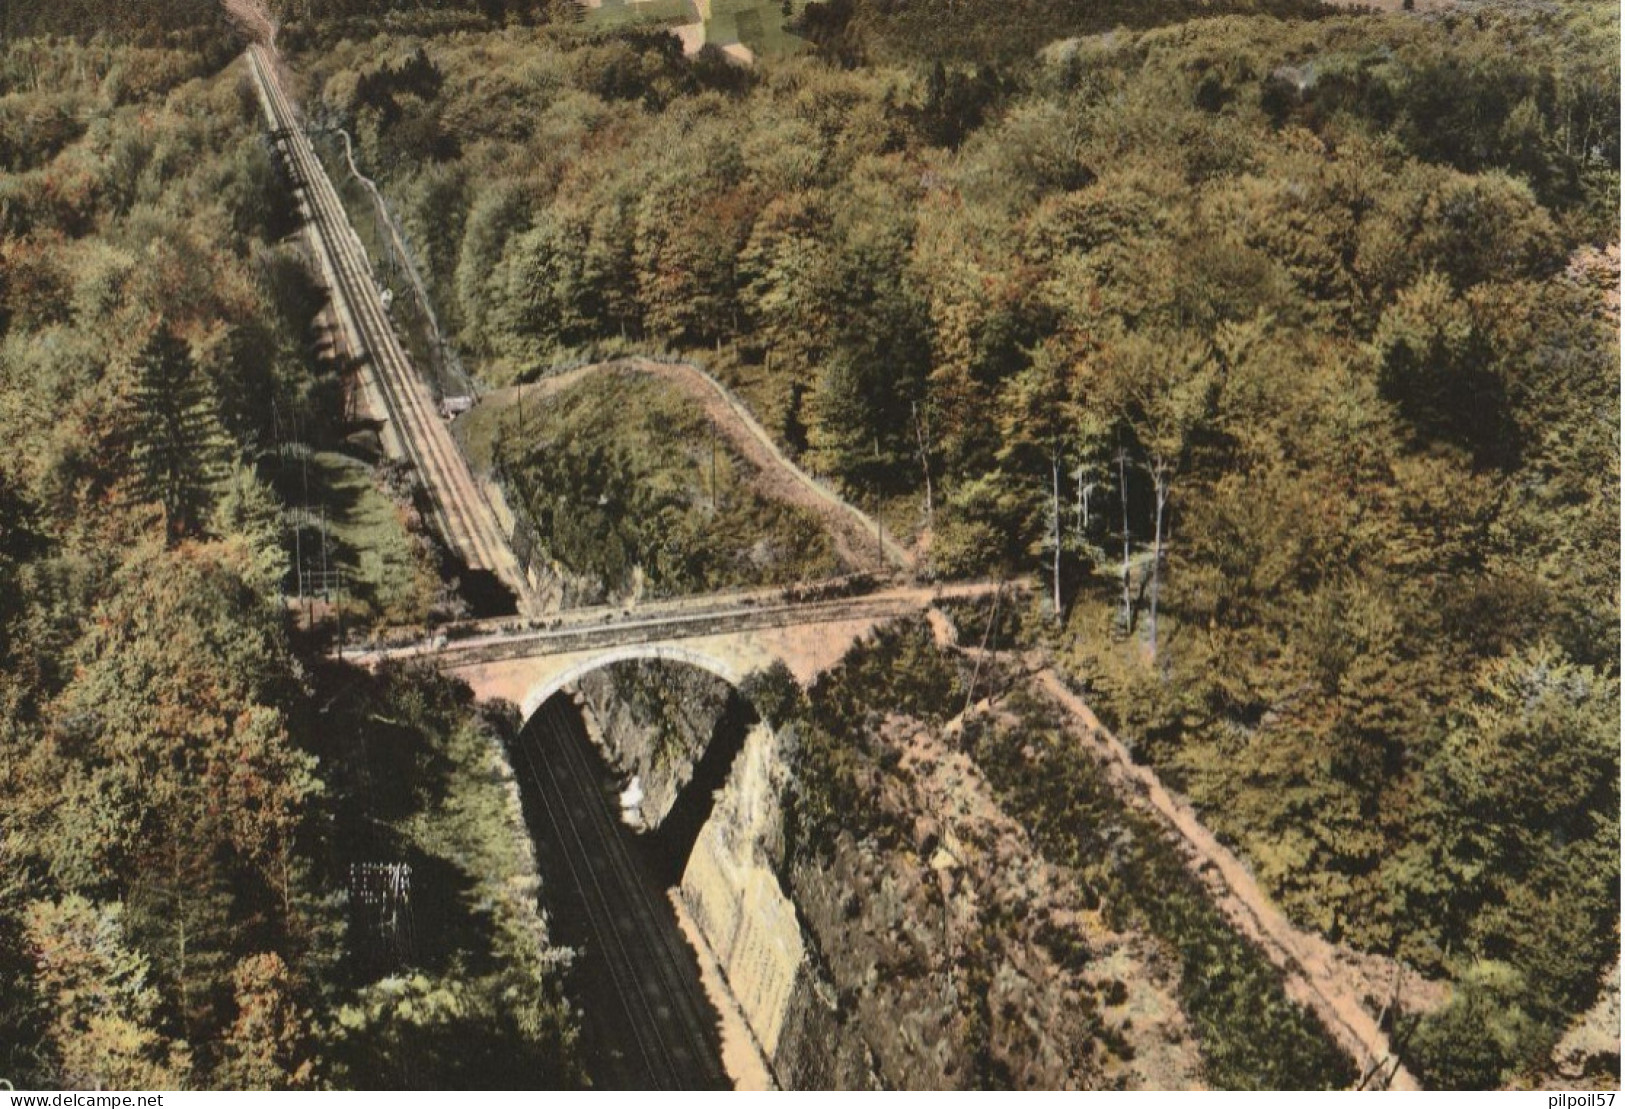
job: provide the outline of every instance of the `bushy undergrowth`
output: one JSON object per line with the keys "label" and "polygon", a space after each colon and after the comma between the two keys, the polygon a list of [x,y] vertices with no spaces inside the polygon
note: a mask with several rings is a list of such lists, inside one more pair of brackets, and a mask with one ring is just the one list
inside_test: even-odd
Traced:
{"label": "bushy undergrowth", "polygon": [[1208,1083],[1226,1089],[1344,1089],[1356,1078],[1351,1062],[1333,1044],[1315,1018],[1285,996],[1277,969],[1223,918],[1152,817],[1128,807],[1112,790],[1099,766],[1062,727],[1053,707],[1017,692],[1005,707],[1020,723],[976,722],[966,729],[966,742],[1009,810],[1026,824],[1051,859],[1077,868],[1099,894],[1108,917],[1122,926],[1143,926],[1175,950],[1181,966],[1180,998],[1199,1038]]}
{"label": "bushy undergrowth", "polygon": [[[1180,967],[1179,999],[1197,1034],[1207,1082],[1223,1089],[1339,1089],[1354,1082],[1353,1068],[1313,1017],[1285,996],[1278,971],[1221,916],[1154,820],[1116,797],[1100,768],[1063,729],[1053,707],[1018,692],[1001,708],[1019,722],[973,720],[964,732],[964,746],[990,781],[1004,810],[1027,828],[1046,858],[1076,871],[1115,928],[1145,930],[1170,947]],[[895,848],[910,842],[910,829],[897,826],[874,803],[874,792],[893,760],[876,734],[882,714],[894,712],[939,726],[964,706],[964,676],[954,661],[935,646],[923,621],[886,628],[818,683],[802,704],[766,677],[757,681],[793,741],[795,775],[787,824],[793,854],[824,859],[841,833]]]}
{"label": "bushy undergrowth", "polygon": [[658,380],[629,371],[610,371],[587,378],[546,399],[488,407],[473,416],[464,437],[490,438],[496,468],[503,473],[533,521],[547,556],[616,597],[640,588],[656,597],[748,586],[789,583],[833,576],[842,568],[826,529],[812,512],[769,496],[756,486],[759,475],[697,406]]}

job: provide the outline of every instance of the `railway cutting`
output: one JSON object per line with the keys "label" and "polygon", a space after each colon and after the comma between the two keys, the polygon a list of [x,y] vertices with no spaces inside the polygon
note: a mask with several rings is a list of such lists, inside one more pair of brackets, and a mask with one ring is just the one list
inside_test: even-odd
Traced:
{"label": "railway cutting", "polygon": [[[705,1088],[726,1084],[718,1062],[715,1026],[692,961],[650,875],[635,864],[594,765],[591,746],[557,694],[590,671],[630,660],[661,659],[699,667],[735,685],[752,672],[780,662],[805,685],[839,661],[854,642],[884,622],[931,609],[944,598],[975,599],[1009,588],[1010,583],[930,587],[892,583],[851,595],[825,596],[818,587],[694,597],[659,605],[547,612],[439,411],[393,329],[367,257],[278,77],[273,57],[257,45],[248,54],[263,110],[292,170],[345,346],[360,359],[387,418],[386,442],[415,467],[427,492],[435,525],[450,550],[476,573],[490,574],[513,594],[519,618],[467,624],[416,643],[353,655],[364,666],[415,658],[467,680],[481,699],[502,698],[519,705],[530,725],[514,754],[536,840],[596,967],[593,1030],[603,1074],[611,1083],[652,1088]],[[1236,874],[1225,874],[1237,901],[1266,935],[1265,954],[1304,991],[1305,999],[1385,1086],[1412,1089],[1415,1080],[1395,1060],[1386,1036],[1358,1007],[1331,971],[1303,972],[1299,938],[1231,859]],[[1211,836],[1181,809],[1173,826],[1198,855]],[[1165,791],[1146,767],[1131,768],[1160,810]],[[883,561],[909,568],[907,554],[882,544]],[[866,528],[868,520],[843,502],[835,504]],[[709,383],[725,402],[734,403],[715,382]]]}

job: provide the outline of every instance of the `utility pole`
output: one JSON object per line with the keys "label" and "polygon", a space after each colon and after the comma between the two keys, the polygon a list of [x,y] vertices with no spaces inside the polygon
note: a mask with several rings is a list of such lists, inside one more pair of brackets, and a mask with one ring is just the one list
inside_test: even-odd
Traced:
{"label": "utility pole", "polygon": [[298,595],[302,600],[305,594],[304,567],[302,551],[302,542],[303,520],[299,518],[296,522],[295,532],[296,544],[296,587]]}
{"label": "utility pole", "polygon": [[883,537],[883,523],[881,515],[881,508],[882,502],[879,484],[877,478],[874,495],[874,510],[877,533],[877,561],[882,571],[885,569],[884,542]]}
{"label": "utility pole", "polygon": [[1158,646],[1157,631],[1157,621],[1164,540],[1164,520],[1168,503],[1171,466],[1159,456],[1154,459],[1152,474],[1154,483],[1155,515],[1150,608],[1149,615],[1149,633],[1152,657],[1155,661]]}
{"label": "utility pole", "polygon": [[1081,465],[1071,474],[1077,482],[1077,499],[1075,512],[1078,523],[1078,538],[1081,543],[1086,540],[1090,522],[1090,502],[1092,494],[1097,487],[1097,482],[1085,482],[1086,466]]}
{"label": "utility pole", "polygon": [[980,651],[977,653],[971,677],[966,689],[966,700],[961,714],[962,718],[967,717],[974,702],[974,690],[981,671],[983,660],[987,657],[992,636],[998,620],[1000,603],[1002,596],[1004,583],[1001,579],[996,590],[989,620],[985,628]]}
{"label": "utility pole", "polygon": [[328,543],[327,528],[325,518],[325,505],[322,505],[320,513],[321,559],[321,580],[324,600],[331,600],[329,583],[328,552]]}

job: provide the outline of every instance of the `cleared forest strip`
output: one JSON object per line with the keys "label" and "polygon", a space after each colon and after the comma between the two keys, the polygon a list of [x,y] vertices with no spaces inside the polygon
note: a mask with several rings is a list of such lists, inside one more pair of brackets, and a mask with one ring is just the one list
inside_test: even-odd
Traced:
{"label": "cleared forest strip", "polygon": [[1082,725],[1082,736],[1104,760],[1129,793],[1144,799],[1174,830],[1188,849],[1192,869],[1216,874],[1229,895],[1220,898],[1220,907],[1284,974],[1288,995],[1313,1010],[1340,1045],[1356,1059],[1369,1087],[1413,1091],[1422,1087],[1397,1058],[1387,1036],[1359,1001],[1360,987],[1342,977],[1330,943],[1294,926],[1268,898],[1241,860],[1218,841],[1188,803],[1170,792],[1150,768],[1137,764],[1121,741],[1101,725],[1094,713],[1052,670],[1037,673],[1038,684]]}

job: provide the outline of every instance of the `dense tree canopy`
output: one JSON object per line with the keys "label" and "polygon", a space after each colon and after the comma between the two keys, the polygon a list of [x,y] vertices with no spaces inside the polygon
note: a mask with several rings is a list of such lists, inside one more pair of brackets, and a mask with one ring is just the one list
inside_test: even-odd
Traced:
{"label": "dense tree canopy", "polygon": [[[0,115],[0,224],[0,585],[0,1075],[21,1088],[298,1088],[383,1081],[374,1066],[388,1029],[338,1026],[379,976],[355,960],[342,906],[350,848],[331,841],[331,809],[354,798],[355,783],[333,779],[333,752],[360,728],[331,728],[318,700],[283,601],[292,537],[274,484],[288,484],[288,463],[338,439],[342,413],[334,366],[314,354],[309,326],[322,305],[293,232],[298,216],[286,177],[259,131],[258,106],[236,73],[206,76],[227,58],[159,34],[156,45],[28,39],[0,44]],[[442,975],[493,1052],[571,1083],[566,1019],[535,932],[498,959],[506,976]],[[495,737],[461,703],[418,728],[426,745],[461,737],[468,778],[484,782]],[[445,1055],[418,1064],[423,1085],[483,1082]],[[528,991],[522,1022],[492,1000],[516,995],[515,979]],[[475,833],[503,842],[501,818],[489,813]],[[536,922],[534,905],[513,904],[503,918]],[[433,845],[464,866],[469,847]]]}
{"label": "dense tree canopy", "polygon": [[[1413,1038],[1419,1068],[1444,1080],[1525,1069],[1590,994],[1617,941],[1616,746],[1589,740],[1613,729],[1618,710],[1618,13],[1582,4],[1492,4],[1426,15],[1231,16],[1053,42],[1036,58],[1002,53],[967,31],[954,61],[918,63],[898,33],[920,14],[906,5],[822,4],[802,24],[824,57],[771,62],[725,86],[651,36],[560,30],[442,39],[385,36],[310,58],[323,111],[356,130],[364,158],[383,173],[462,345],[499,384],[598,349],[689,350],[734,383],[802,461],[920,528],[932,480],[928,559],[939,573],[1041,572],[1063,628],[1048,643],[1098,706],[1238,844],[1292,915],[1336,938],[1471,983],[1479,965],[1527,1019],[1516,1034],[1446,1015],[1481,1037],[1470,1047],[1437,1030]],[[1563,750],[1569,808],[1512,804],[1516,767]],[[425,61],[435,73],[394,120],[359,93],[367,82]],[[447,128],[455,152],[404,121],[415,113]],[[981,22],[945,20],[933,43]],[[1568,904],[1560,926],[1532,906]]]}
{"label": "dense tree canopy", "polygon": [[[1236,0],[1189,16],[1187,4],[939,4],[830,0],[801,13],[809,54],[742,70],[658,31],[546,27],[553,4],[293,0],[270,6],[310,78],[312,119],[344,126],[399,211],[452,337],[493,386],[599,351],[656,350],[705,359],[801,460],[914,536],[929,574],[1043,574],[1046,619],[1028,631],[1130,743],[1190,797],[1298,922],[1455,983],[1448,1006],[1397,1023],[1417,1073],[1441,1086],[1531,1079],[1618,951],[1619,139],[1618,7],[1556,1],[1384,16]],[[511,935],[504,971],[464,976],[456,941],[405,978],[334,963],[343,922],[330,894],[349,858],[319,848],[330,791],[361,791],[371,773],[350,742],[381,726],[451,751],[476,778],[494,727],[429,679],[357,687],[345,728],[329,729],[277,603],[292,537],[276,493],[341,434],[338,377],[307,342],[321,299],[288,236],[297,212],[247,89],[220,71],[242,40],[212,0],[0,7],[0,552],[0,1073],[43,1084],[286,1086],[495,1074],[452,1048],[469,1033],[573,1079],[561,1007]],[[595,501],[552,512],[557,543],[623,580],[660,544],[601,510],[617,499],[655,518],[661,509],[614,452],[535,455],[518,443],[510,460]],[[440,842],[421,830],[412,852],[490,869],[497,814]],[[911,655],[894,689],[932,668]]]}

